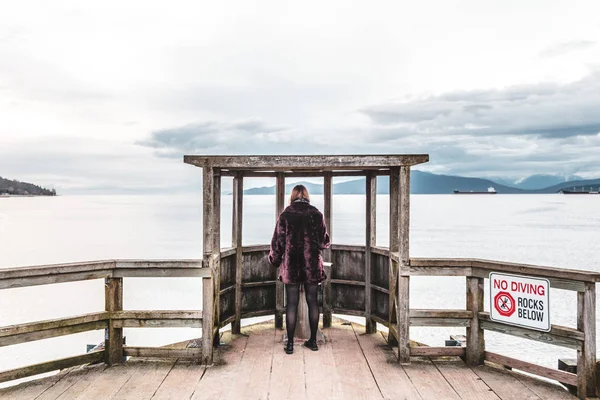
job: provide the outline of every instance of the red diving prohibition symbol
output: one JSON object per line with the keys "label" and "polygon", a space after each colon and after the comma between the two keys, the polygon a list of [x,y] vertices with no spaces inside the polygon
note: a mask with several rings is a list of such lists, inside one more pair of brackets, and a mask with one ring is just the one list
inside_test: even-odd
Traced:
{"label": "red diving prohibition symbol", "polygon": [[494,298],[494,306],[500,315],[508,317],[512,315],[516,311],[515,301],[513,297],[509,293],[505,292],[498,292]]}

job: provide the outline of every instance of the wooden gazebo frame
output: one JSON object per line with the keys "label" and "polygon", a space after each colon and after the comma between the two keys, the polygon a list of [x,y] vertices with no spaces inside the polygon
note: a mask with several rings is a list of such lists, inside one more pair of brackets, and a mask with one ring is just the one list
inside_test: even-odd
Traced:
{"label": "wooden gazebo frame", "polygon": [[[332,177],[337,176],[366,176],[366,240],[364,246],[334,245],[324,253],[324,260],[334,260],[334,271],[326,271],[329,278],[323,285],[322,308],[324,328],[330,326],[332,312],[364,316],[368,333],[375,333],[377,321],[389,327],[388,343],[393,346],[398,345],[398,357],[401,362],[410,362],[409,337],[409,276],[402,273],[410,264],[409,254],[410,172],[411,166],[427,162],[430,156],[423,155],[317,155],[295,156],[218,156],[190,155],[184,157],[184,162],[203,168],[203,267],[210,268],[212,280],[204,280],[203,295],[203,358],[208,362],[212,357],[212,344],[218,344],[218,329],[231,322],[233,333],[240,333],[241,318],[275,314],[275,328],[283,328],[284,300],[284,286],[277,278],[277,270],[265,268],[263,260],[270,246],[242,246],[243,197],[243,177],[276,177],[276,216],[285,208],[285,177],[324,177],[324,215],[328,230],[332,233]],[[376,248],[376,185],[378,175],[390,175],[390,237],[389,248]],[[221,180],[223,176],[233,176],[233,201],[232,248],[220,249],[220,224]]]}

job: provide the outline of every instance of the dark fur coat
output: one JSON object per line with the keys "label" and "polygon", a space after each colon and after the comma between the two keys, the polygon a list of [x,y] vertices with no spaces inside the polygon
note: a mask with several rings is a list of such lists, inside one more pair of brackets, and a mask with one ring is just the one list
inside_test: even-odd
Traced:
{"label": "dark fur coat", "polygon": [[305,200],[299,201],[297,200],[288,206],[278,218],[272,239],[270,252],[268,256],[269,263],[275,267],[280,267],[279,279],[285,284],[308,283],[319,283],[326,278],[323,268],[322,250],[330,246],[330,238],[326,228],[324,217],[320,211]]}

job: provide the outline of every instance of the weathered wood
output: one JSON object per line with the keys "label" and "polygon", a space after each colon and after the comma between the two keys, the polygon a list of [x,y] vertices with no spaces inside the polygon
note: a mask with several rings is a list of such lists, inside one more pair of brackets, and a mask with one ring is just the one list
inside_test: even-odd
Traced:
{"label": "weathered wood", "polygon": [[466,363],[471,366],[481,365],[484,361],[484,353],[485,349],[484,338],[484,331],[480,325],[479,315],[484,309],[484,280],[480,278],[466,277],[466,308],[471,315],[470,323],[466,331],[467,340]]}
{"label": "weathered wood", "polygon": [[176,278],[180,277],[191,278],[201,278],[210,276],[210,271],[204,268],[198,268],[194,269],[188,268],[166,268],[162,269],[156,268],[151,269],[131,269],[115,270],[112,276],[116,278],[139,278],[143,277],[145,278],[149,277],[162,278]]}
{"label": "weathered wood", "polygon": [[213,168],[213,185],[212,194],[213,198],[212,203],[213,212],[212,217],[212,226],[213,228],[211,237],[212,239],[212,265],[211,267],[214,272],[213,279],[214,290],[213,295],[214,297],[213,302],[214,316],[215,320],[214,324],[215,336],[213,337],[214,341],[213,346],[219,346],[219,332],[221,312],[220,290],[221,286],[221,282],[220,273],[221,269],[220,264],[220,252],[221,196],[221,177],[219,168]]}
{"label": "weathered wood", "polygon": [[[323,180],[324,202],[323,214],[325,221],[326,229],[330,236],[330,240],[333,241],[332,222],[332,211],[333,189],[332,175],[331,172],[325,172]],[[323,328],[327,328],[331,326],[332,318],[331,303],[332,305],[331,292],[331,275],[332,271],[331,266],[324,268],[325,272],[328,278],[323,282]],[[323,257],[326,262],[333,262],[331,245],[330,248],[323,251]]]}
{"label": "weathered wood", "polygon": [[[116,327],[112,319],[108,321],[108,327],[105,334],[105,352],[104,356],[105,362],[109,366],[123,362],[123,329]],[[107,278],[105,281],[105,310],[110,314],[123,310],[123,278]]]}
{"label": "weathered wood", "polygon": [[[92,376],[93,374],[100,373],[107,367],[102,363],[100,364],[79,366],[66,369],[57,374],[57,376],[61,377],[58,381],[38,396],[23,397],[23,399],[48,400],[64,399],[66,391],[70,391],[73,386],[80,384],[82,380],[87,380],[89,376]],[[12,400],[18,400],[19,396],[16,398],[8,397]],[[1,393],[0,398],[2,398]]]}
{"label": "weathered wood", "polygon": [[405,276],[468,276],[472,275],[472,269],[468,267],[418,267],[410,266],[401,273]]}
{"label": "weathered wood", "polygon": [[151,398],[153,400],[172,400],[189,399],[195,394],[195,390],[201,378],[205,375],[205,371],[209,371],[214,368],[207,368],[203,365],[188,361],[177,361],[172,369],[161,383],[159,387]]}
{"label": "weathered wood", "polygon": [[469,310],[465,310],[443,309],[411,309],[409,312],[409,316],[412,318],[438,318],[442,319],[446,318],[463,319],[469,319],[473,317],[473,312]]}
{"label": "weathered wood", "polygon": [[269,309],[265,310],[259,310],[243,312],[242,314],[242,318],[251,318],[256,317],[269,315],[273,315],[275,310]]}
{"label": "weathered wood", "polygon": [[270,249],[270,245],[252,245],[248,246],[244,246],[242,247],[243,251],[244,256],[245,255],[256,252],[269,252]]}
{"label": "weathered wood", "polygon": [[337,325],[327,331],[331,342],[332,350],[343,394],[340,398],[347,399],[366,399],[381,398],[377,383],[366,362],[351,325]]}
{"label": "weathered wood", "polygon": [[[304,359],[305,390],[295,394],[301,399],[343,399],[343,393],[340,376],[336,367],[336,362],[333,353],[332,345],[330,339],[325,343],[319,345],[319,351],[315,352],[309,351],[302,349],[298,349],[300,354]],[[329,338],[329,328],[324,331],[325,338]],[[276,348],[275,352],[281,352],[281,350]],[[290,368],[284,367],[286,370],[291,372]]]}
{"label": "weathered wood", "polygon": [[79,365],[101,361],[104,355],[104,351],[102,350],[90,352],[84,355],[75,356],[37,364],[10,370],[0,372],[0,383],[23,378]]}
{"label": "weathered wood", "polygon": [[89,272],[66,273],[62,274],[45,274],[38,276],[34,276],[21,278],[5,279],[0,278],[0,290],[6,289],[35,286],[69,282],[89,280],[102,279],[113,276],[113,269],[105,269]]}
{"label": "weathered wood", "polygon": [[116,328],[145,327],[183,327],[202,328],[202,311],[198,310],[181,311],[167,310],[150,311],[142,310],[129,310],[112,313],[112,317],[113,323]]}
{"label": "weathered wood", "polygon": [[432,399],[459,400],[460,398],[439,370],[433,364],[429,359],[413,359],[410,365],[404,365],[403,368],[411,381],[423,399]]}
{"label": "weathered wood", "polygon": [[500,400],[500,397],[495,394],[486,383],[481,380],[470,368],[466,367],[462,360],[455,358],[449,359],[435,359],[433,363],[452,387],[462,399],[477,400]]}
{"label": "weathered wood", "polygon": [[492,271],[511,273],[544,278],[556,278],[566,280],[578,281],[591,283],[600,281],[600,273],[591,271],[575,270],[569,269],[523,264],[500,261],[496,261],[476,259],[472,259],[471,263],[473,268],[479,268]]}
{"label": "weathered wood", "polygon": [[372,247],[371,245],[371,251],[372,253],[384,256],[389,257],[389,249],[384,247],[378,246],[373,245]]}
{"label": "weathered wood", "polygon": [[364,317],[365,313],[364,314],[364,310],[357,310],[347,309],[336,307],[332,307],[332,312],[336,314],[347,315],[357,316]]}
{"label": "weathered wood", "polygon": [[364,356],[375,379],[382,396],[386,399],[420,399],[422,398],[406,374],[403,368],[397,364],[397,359],[393,352],[386,344],[381,335],[376,335],[362,334],[362,328],[355,324],[352,324],[355,334]]}
{"label": "weathered wood", "polygon": [[409,326],[419,326],[442,327],[470,327],[471,319],[465,318],[425,318],[417,317],[419,318],[409,317]]}
{"label": "weathered wood", "polygon": [[235,273],[235,285],[236,289],[235,302],[235,319],[232,323],[231,329],[234,334],[239,334],[241,330],[242,298],[242,284],[243,252],[243,240],[242,236],[243,228],[243,176],[236,174],[233,181],[233,207],[232,230],[232,245],[236,250]]}
{"label": "weathered wood", "polygon": [[[275,297],[276,297],[274,325],[278,329],[283,329],[284,299],[284,283],[277,278]],[[285,207],[285,177],[282,172],[278,172],[276,176],[276,219],[279,218]],[[278,278],[280,274],[280,267],[277,271]]]}
{"label": "weathered wood", "polygon": [[332,279],[330,280],[331,284],[347,285],[358,286],[365,286],[365,282],[355,281],[351,280],[337,279]]}
{"label": "weathered wood", "polygon": [[[109,316],[109,312],[98,312],[67,318],[61,318],[37,322],[20,324],[2,327],[0,327],[0,347],[29,341],[58,336],[72,333],[68,328],[77,327],[77,332],[82,332],[88,330],[102,329],[106,327]],[[98,322],[102,324],[93,324]],[[26,335],[31,334],[31,336]]]}
{"label": "weathered wood", "polygon": [[97,399],[113,399],[121,389],[131,378],[136,369],[126,364],[119,364],[105,369],[94,377],[93,382],[82,391],[76,395],[72,395],[70,390],[65,393],[60,399],[78,400]]}
{"label": "weathered wood", "polygon": [[202,297],[203,305],[202,316],[203,314],[202,325],[202,363],[208,365],[212,364],[213,356],[214,326],[213,306],[213,298],[214,286],[211,278],[203,278],[202,282],[203,284],[203,293]]}
{"label": "weathered wood", "polygon": [[578,331],[582,331],[584,336],[583,346],[578,350],[577,357],[577,368],[578,372],[577,377],[577,392],[580,399],[596,396],[596,373],[597,369],[596,364],[596,292],[595,283],[586,283],[585,293],[578,293],[578,304],[577,325]]}
{"label": "weathered wood", "polygon": [[371,317],[371,312],[373,307],[371,295],[372,265],[372,254],[371,249],[376,243],[376,212],[377,176],[370,172],[367,172],[366,181],[366,203],[365,247],[365,285],[366,289],[365,296],[365,324],[367,333],[375,333],[377,329],[376,323]]}
{"label": "weathered wood", "polygon": [[337,244],[332,244],[331,246],[331,250],[335,252],[338,251],[344,251],[351,252],[364,253],[366,249],[366,247],[362,245],[357,245]]}
{"label": "weathered wood", "polygon": [[512,373],[502,368],[497,368],[486,365],[481,365],[476,367],[472,367],[473,372],[496,394],[502,399],[521,400],[541,400],[541,398],[524,384],[515,377],[516,373]]}
{"label": "weathered wood", "polygon": [[231,285],[233,286],[226,287],[220,290],[219,294],[221,295],[226,294],[231,291],[235,291],[236,287],[235,285]]}
{"label": "weathered wood", "polygon": [[389,291],[387,289],[380,287],[376,285],[371,284],[371,289],[373,289],[386,294],[389,294]]}
{"label": "weathered wood", "polygon": [[130,359],[128,367],[133,369],[133,373],[131,376],[112,399],[119,400],[133,400],[148,399],[152,398],[155,393],[174,365],[174,361],[164,361],[160,362],[154,361],[150,362],[138,360],[132,362]]}
{"label": "weathered wood", "polygon": [[[389,189],[389,283],[389,311],[388,326],[397,332],[397,313],[396,306],[399,265],[399,259],[393,256],[399,254],[400,246],[399,230],[400,218],[400,167],[390,168]],[[398,343],[396,342],[397,336],[393,335],[388,335],[389,346],[394,347],[398,346]]]}
{"label": "weathered wood", "polygon": [[124,346],[124,355],[132,357],[155,358],[170,358],[193,359],[200,360],[202,357],[202,348],[188,348],[182,349],[170,348],[148,347],[144,347]]}
{"label": "weathered wood", "polygon": [[[278,340],[274,340],[270,345],[273,356],[270,366],[271,373],[268,382],[268,397],[264,398],[274,399],[305,400],[305,392],[307,388],[308,380],[305,373],[305,357],[312,356],[312,354],[306,354],[298,343],[293,354],[289,355],[284,352],[282,342]],[[321,353],[323,346],[315,354]],[[296,334],[300,326],[296,325]],[[320,369],[321,365],[315,368]]]}
{"label": "weathered wood", "polygon": [[411,357],[412,356],[429,356],[433,357],[452,356],[457,356],[464,357],[466,349],[464,347],[456,346],[439,347],[421,346],[415,347],[409,347]]}
{"label": "weathered wood", "polygon": [[251,282],[245,282],[240,285],[244,288],[254,287],[265,286],[275,285],[278,282],[275,280],[267,280],[269,281]]}
{"label": "weathered wood", "polygon": [[[329,171],[313,170],[315,171],[305,171],[285,172],[285,178],[312,177],[321,177],[330,174],[334,177],[344,177],[365,176],[365,170],[353,170]],[[272,178],[276,177],[277,172],[269,171],[238,170],[229,171],[227,170],[222,170],[222,176],[234,176],[238,173],[245,177],[251,177]],[[369,170],[378,176],[389,176],[389,169],[379,169],[377,170]]]}
{"label": "weathered wood", "polygon": [[279,171],[308,170],[327,171],[348,169],[352,170],[361,169],[376,169],[406,165],[414,165],[427,162],[430,157],[426,154],[399,154],[389,155],[384,155],[246,155],[242,156],[220,155],[184,155],[184,163],[206,168],[210,166],[233,170],[250,170],[254,171],[261,170]]}
{"label": "weathered wood", "polygon": [[485,354],[485,360],[496,364],[509,367],[533,374],[572,385],[577,385],[577,375],[563,371],[545,367],[508,357],[498,354],[486,351]]}
{"label": "weathered wood", "polygon": [[510,335],[524,338],[549,344],[575,349],[580,349],[584,338],[583,333],[575,329],[557,325],[552,325],[551,332],[542,332],[520,327],[513,326],[491,321],[488,312],[479,312],[480,327],[486,330],[490,330]]}
{"label": "weathered wood", "polygon": [[382,318],[379,316],[373,314],[372,317],[376,322],[381,324],[387,327],[389,322],[388,321],[387,319]]}

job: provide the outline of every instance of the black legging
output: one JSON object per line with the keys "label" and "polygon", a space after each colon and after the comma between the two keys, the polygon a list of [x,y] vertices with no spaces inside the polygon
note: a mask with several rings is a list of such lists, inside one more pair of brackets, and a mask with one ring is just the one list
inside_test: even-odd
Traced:
{"label": "black legging", "polygon": [[[293,340],[297,319],[297,312],[299,300],[299,294],[300,284],[285,284],[286,292],[286,325],[288,337],[288,340]],[[318,326],[319,317],[318,298],[318,283],[305,283],[304,286],[309,315],[309,324],[311,332],[310,340],[315,342]]]}

